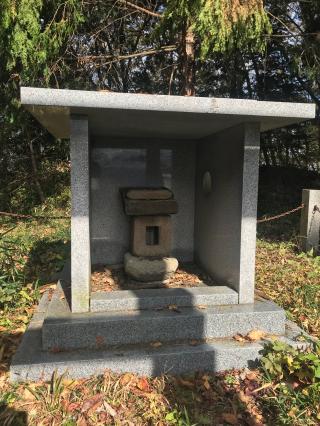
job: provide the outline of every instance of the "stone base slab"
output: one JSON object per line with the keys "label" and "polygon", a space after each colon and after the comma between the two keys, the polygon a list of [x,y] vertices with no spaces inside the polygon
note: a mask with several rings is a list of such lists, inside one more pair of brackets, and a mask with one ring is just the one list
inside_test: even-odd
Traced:
{"label": "stone base slab", "polygon": [[[154,348],[146,346],[123,347],[94,351],[78,351],[55,353],[43,352],[41,338],[45,307],[49,303],[44,295],[40,310],[35,314],[13,359],[10,369],[10,378],[12,382],[44,380],[49,380],[55,370],[60,374],[67,372],[71,378],[84,378],[92,375],[102,374],[107,369],[120,373],[129,372],[143,375],[152,376],[163,374],[176,374],[191,373],[197,371],[204,371],[217,372],[237,368],[252,367],[256,365],[261,354],[265,341],[246,343],[237,342],[233,339],[216,339],[194,346],[187,342],[179,344],[173,343]],[[306,344],[297,339],[303,332],[293,322],[287,322],[285,335],[278,338],[291,345],[303,348]]]}
{"label": "stone base slab", "polygon": [[246,334],[252,330],[258,329],[271,334],[280,335],[284,334],[285,324],[285,315],[283,310],[272,302],[265,302],[257,301],[253,304],[242,305],[194,306],[188,307],[170,306],[164,309],[135,310],[125,310],[109,312],[92,312],[81,314],[71,313],[67,302],[63,295],[62,288],[58,286],[48,307],[42,330],[42,344],[44,350],[59,351],[82,349],[101,349],[119,345],[145,344],[156,341],[164,342],[177,342],[190,339],[207,339],[231,337],[239,333]]}
{"label": "stone base slab", "polygon": [[175,305],[178,307],[188,307],[220,305],[238,304],[238,293],[226,286],[205,286],[203,285],[196,288],[173,288],[134,290],[125,290],[110,292],[97,292],[91,294],[91,312],[130,310],[164,309],[171,305]]}

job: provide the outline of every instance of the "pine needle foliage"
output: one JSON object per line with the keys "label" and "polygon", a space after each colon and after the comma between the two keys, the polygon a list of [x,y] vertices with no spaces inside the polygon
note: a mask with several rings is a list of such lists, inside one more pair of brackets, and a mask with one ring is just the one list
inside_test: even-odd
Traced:
{"label": "pine needle foliage", "polygon": [[0,68],[3,73],[17,73],[24,84],[28,84],[39,78],[49,81],[50,76],[50,66],[57,58],[66,41],[84,19],[82,13],[82,2],[77,0],[54,0],[50,1],[44,0],[2,0],[0,16],[0,51],[2,62]]}
{"label": "pine needle foliage", "polygon": [[259,51],[264,50],[267,37],[271,32],[271,27],[266,10],[264,9],[263,0],[168,0],[165,11],[163,25],[173,31],[179,30],[179,27],[186,25],[191,28],[198,39],[200,43],[200,52],[202,58],[208,57],[212,52],[226,52],[235,49],[246,49]]}

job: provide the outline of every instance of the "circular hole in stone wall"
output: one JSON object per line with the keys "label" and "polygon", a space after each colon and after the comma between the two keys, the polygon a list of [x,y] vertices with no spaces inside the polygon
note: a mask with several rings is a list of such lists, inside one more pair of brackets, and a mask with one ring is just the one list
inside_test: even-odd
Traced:
{"label": "circular hole in stone wall", "polygon": [[212,180],[211,173],[208,171],[206,171],[203,176],[202,183],[203,192],[207,195],[211,193],[212,189]]}

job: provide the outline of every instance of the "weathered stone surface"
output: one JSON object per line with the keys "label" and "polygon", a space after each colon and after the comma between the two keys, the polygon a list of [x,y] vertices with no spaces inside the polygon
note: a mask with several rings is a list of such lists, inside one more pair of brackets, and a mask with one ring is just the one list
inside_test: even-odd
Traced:
{"label": "weathered stone surface", "polygon": [[125,213],[128,215],[157,215],[176,214],[178,211],[178,206],[177,201],[173,199],[161,200],[133,200],[125,199]]}
{"label": "weathered stone surface", "polygon": [[[256,122],[231,128],[207,138],[198,146],[196,183],[195,220],[195,231],[194,235],[195,249],[195,258],[210,275],[220,283],[224,283],[238,292],[239,296],[239,303],[254,303],[256,220],[260,131],[260,127]],[[210,172],[212,179],[212,190],[208,195],[203,189],[203,177],[206,172]]]}
{"label": "weathered stone surface", "polygon": [[178,307],[187,307],[200,305],[205,306],[219,305],[238,304],[238,294],[233,290],[225,286],[203,286],[193,288],[170,288],[146,290],[123,290],[111,292],[99,292],[91,294],[91,312],[126,310],[130,310],[163,309],[170,305],[175,305]]}
{"label": "weathered stone surface", "polygon": [[177,270],[178,266],[178,262],[176,258],[164,257],[160,259],[148,259],[146,258],[133,256],[129,253],[127,253],[124,258],[124,264],[125,272],[134,279],[138,281],[143,281],[147,282],[154,281],[163,281],[169,279],[172,274]]}
{"label": "weathered stone surface", "polygon": [[315,118],[315,105],[308,103],[278,102],[271,102],[242,99],[235,99],[204,97],[193,97],[105,92],[77,90],[62,90],[26,87],[21,87],[21,103],[51,132],[58,138],[69,138],[70,131],[68,120],[69,114],[80,112],[88,115],[92,124],[92,133],[100,135],[107,134],[127,137],[148,138],[152,140],[163,137],[171,139],[186,139],[201,138],[240,123],[261,121],[261,132]]}
{"label": "weathered stone surface", "polygon": [[[123,263],[123,258],[126,252],[130,251],[130,239],[131,231],[130,222],[123,211],[122,200],[119,193],[119,188],[134,187],[143,187],[147,185],[152,177],[151,171],[157,169],[157,162],[151,162],[148,154],[150,147],[150,141],[144,139],[139,142],[139,149],[132,149],[132,140],[117,141],[110,136],[107,145],[105,139],[99,141],[92,139],[91,165],[92,179],[91,202],[91,238],[92,264],[108,264]],[[170,142],[170,148],[163,140],[159,145],[160,152],[166,154],[161,164],[166,167],[161,172],[161,180],[165,185],[169,185],[179,206],[179,212],[172,216],[172,256],[178,258],[182,262],[189,262],[193,261],[194,248],[193,244],[194,238],[194,195],[195,167],[194,160],[196,155],[195,146],[192,142],[185,145],[175,141]],[[98,179],[94,176],[98,172]],[[146,174],[149,169],[151,174]]]}
{"label": "weathered stone surface", "polygon": [[102,312],[79,314],[72,314],[62,299],[52,299],[42,330],[43,350],[69,350],[86,348],[91,349],[134,344],[147,344],[154,341],[167,342],[178,342],[187,339],[206,339],[231,337],[239,333],[244,335],[253,330],[261,330],[267,333],[281,335],[285,333],[285,315],[283,309],[271,302],[257,302],[253,304],[241,305],[210,306],[205,309],[194,307],[181,307],[177,309],[149,310]]}
{"label": "weathered stone surface", "polygon": [[302,196],[302,202],[304,205],[301,216],[300,223],[300,246],[303,251],[307,252],[313,249],[315,254],[320,252],[320,214],[317,208],[320,209],[320,190],[312,189],[303,189]]}
{"label": "weathered stone surface", "polygon": [[[41,329],[32,334],[28,329],[21,346],[13,361],[10,370],[10,381],[17,382],[31,380],[49,380],[56,369],[59,375],[67,371],[71,378],[84,378],[96,374],[103,374],[106,369],[119,373],[131,372],[137,374],[151,376],[166,374],[190,374],[197,371],[206,371],[219,372],[231,369],[238,369],[256,366],[265,342],[242,343],[229,339],[213,341],[209,343],[192,346],[188,344],[170,345],[165,345],[157,349],[137,347],[130,350],[78,351],[63,353],[50,353],[42,352],[39,344],[41,340]],[[278,338],[295,347],[301,345],[296,340],[296,336],[287,335]]]}
{"label": "weathered stone surface", "polygon": [[[43,312],[34,316],[12,361],[10,368],[10,379],[14,382],[33,380],[49,380],[56,369],[59,375],[67,371],[71,378],[83,378],[95,374],[102,374],[107,369],[120,373],[129,372],[144,375],[176,374],[191,373],[197,371],[210,371],[217,372],[234,368],[238,369],[255,365],[260,357],[264,342],[243,343],[230,339],[219,339],[193,346],[186,342],[182,344],[175,342],[164,344],[158,348],[147,346],[138,345],[132,348],[109,348],[109,350],[60,352],[54,353],[42,351],[41,342],[41,336],[44,316]],[[303,333],[297,326],[287,322],[285,335],[277,337],[282,341],[296,347],[304,347],[307,343],[298,341],[297,337]]]}
{"label": "weathered stone surface", "polygon": [[131,188],[133,189],[128,189],[126,193],[126,197],[131,200],[165,200],[173,198],[173,192],[166,188]]}
{"label": "weathered stone surface", "polygon": [[[161,257],[170,256],[171,250],[172,231],[171,216],[135,216],[132,221],[132,239],[131,252],[134,256],[147,257]],[[148,240],[147,231],[147,227],[157,227],[157,232],[156,232],[158,240],[153,244]]]}
{"label": "weathered stone surface", "polygon": [[70,123],[71,133],[70,143],[71,163],[71,203],[72,207],[71,228],[71,272],[72,294],[72,312],[89,312],[91,267],[90,228],[90,181],[89,166],[90,158],[88,117],[80,116],[73,116]]}

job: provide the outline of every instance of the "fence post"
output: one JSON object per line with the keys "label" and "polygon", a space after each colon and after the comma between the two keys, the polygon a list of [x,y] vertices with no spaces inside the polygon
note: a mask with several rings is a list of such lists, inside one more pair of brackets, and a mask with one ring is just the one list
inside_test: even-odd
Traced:
{"label": "fence post", "polygon": [[302,209],[300,223],[300,246],[301,250],[307,252],[313,249],[316,254],[319,250],[320,238],[320,190],[312,189],[303,189],[302,194],[302,203],[304,204],[304,208]]}

